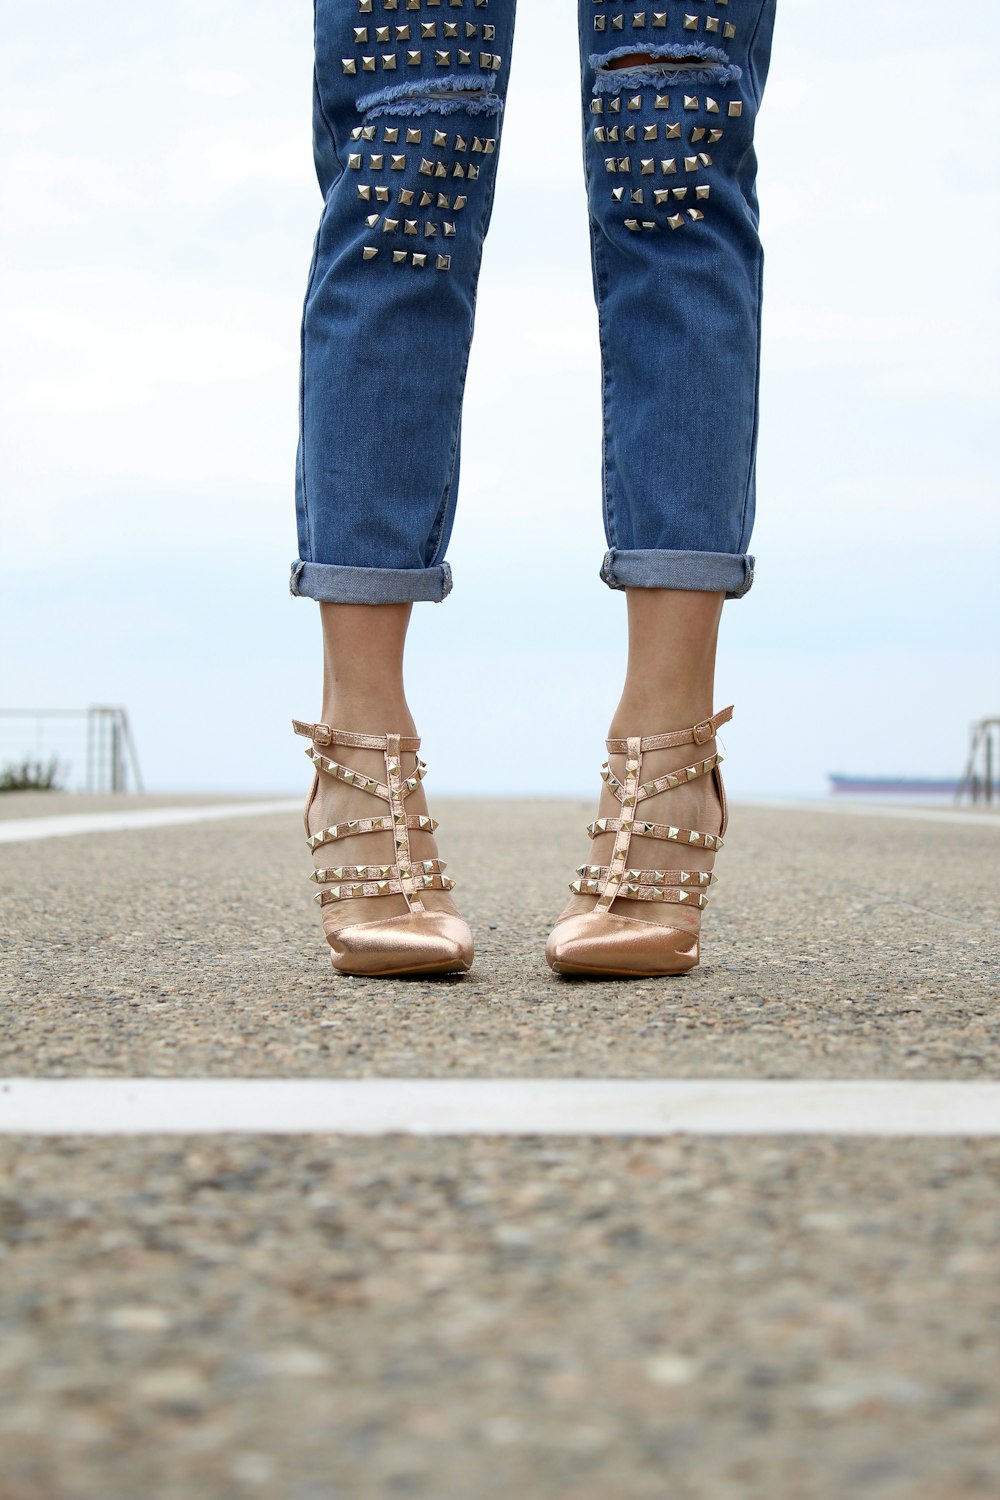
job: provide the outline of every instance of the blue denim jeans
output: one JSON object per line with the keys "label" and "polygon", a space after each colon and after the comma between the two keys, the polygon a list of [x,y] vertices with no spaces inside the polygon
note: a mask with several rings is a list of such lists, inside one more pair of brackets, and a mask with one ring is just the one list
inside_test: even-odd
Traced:
{"label": "blue denim jeans", "polygon": [[[513,41],[516,0],[315,0],[314,149],[324,206],[309,274],[302,327],[299,436],[296,481],[299,556],[292,568],[291,591],[320,601],[378,603],[442,599],[452,586],[445,556],[458,496],[462,408],[483,245],[491,215]],[[754,574],[747,548],[754,516],[762,253],[758,233],[754,124],[767,73],[776,0],[654,0],[660,9],[626,10],[618,0],[578,0],[582,138],[602,367],[604,557],[600,575],[611,588],[656,587],[747,593]],[[528,21],[535,43],[545,45],[544,8],[536,0]]]}

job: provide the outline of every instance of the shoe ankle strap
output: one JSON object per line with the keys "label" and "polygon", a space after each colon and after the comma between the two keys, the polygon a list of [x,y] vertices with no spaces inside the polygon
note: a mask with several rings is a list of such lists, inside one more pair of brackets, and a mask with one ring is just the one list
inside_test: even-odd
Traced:
{"label": "shoe ankle strap", "polygon": [[[734,705],[730,705],[707,719],[686,729],[641,737],[640,748],[642,752],[675,747],[691,743],[704,744],[714,736],[718,727],[732,718]],[[628,754],[627,739],[607,739],[606,746],[609,754]]]}
{"label": "shoe ankle strap", "polygon": [[[323,723],[311,723],[292,719],[292,725],[295,733],[311,739],[316,745],[325,746],[334,744],[357,748],[386,750],[388,745],[388,736],[357,733],[334,729]],[[398,751],[403,752],[416,752],[420,747],[421,741],[419,736],[398,736]]]}

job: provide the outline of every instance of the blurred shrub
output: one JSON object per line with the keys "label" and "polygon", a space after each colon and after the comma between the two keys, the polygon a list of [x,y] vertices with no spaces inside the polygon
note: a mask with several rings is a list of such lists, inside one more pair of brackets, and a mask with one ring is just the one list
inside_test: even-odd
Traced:
{"label": "blurred shrub", "polygon": [[59,790],[60,786],[58,778],[60,769],[58,759],[54,757],[47,762],[26,758],[18,762],[9,763],[0,772],[0,792],[32,790]]}

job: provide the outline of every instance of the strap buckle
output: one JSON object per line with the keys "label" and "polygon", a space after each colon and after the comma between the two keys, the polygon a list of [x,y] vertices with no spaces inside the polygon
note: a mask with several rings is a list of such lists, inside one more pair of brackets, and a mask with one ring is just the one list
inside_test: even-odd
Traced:
{"label": "strap buckle", "polygon": [[333,742],[333,731],[330,726],[320,723],[310,725],[312,733],[311,736],[315,744],[320,746],[327,747]]}
{"label": "strap buckle", "polygon": [[692,733],[694,742],[699,745],[704,744],[715,735],[715,726],[712,720],[708,719],[693,726]]}

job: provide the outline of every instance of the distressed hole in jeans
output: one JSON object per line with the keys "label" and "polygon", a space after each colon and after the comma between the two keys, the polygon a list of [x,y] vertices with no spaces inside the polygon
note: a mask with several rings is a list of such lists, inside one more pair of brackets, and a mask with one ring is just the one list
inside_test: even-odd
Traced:
{"label": "distressed hole in jeans", "polygon": [[494,92],[496,73],[490,73],[474,78],[447,76],[430,84],[425,79],[388,87],[358,97],[357,106],[369,119],[385,115],[416,116],[432,113],[447,114],[461,111],[471,115],[500,115],[504,101]]}
{"label": "distressed hole in jeans", "polygon": [[622,45],[609,52],[590,54],[589,62],[595,71],[594,88],[595,93],[611,92],[623,87],[634,86],[669,78],[678,83],[710,83],[718,87],[736,81],[742,76],[742,69],[730,63],[728,54],[722,49],[705,44],[692,42],[685,44],[668,44],[640,50],[629,44]]}
{"label": "distressed hole in jeans", "polygon": [[671,71],[675,69],[683,71],[701,66],[702,60],[696,55],[668,60],[658,59],[647,53],[635,52],[615,57],[604,66],[613,69],[641,66],[651,66],[663,71]]}

